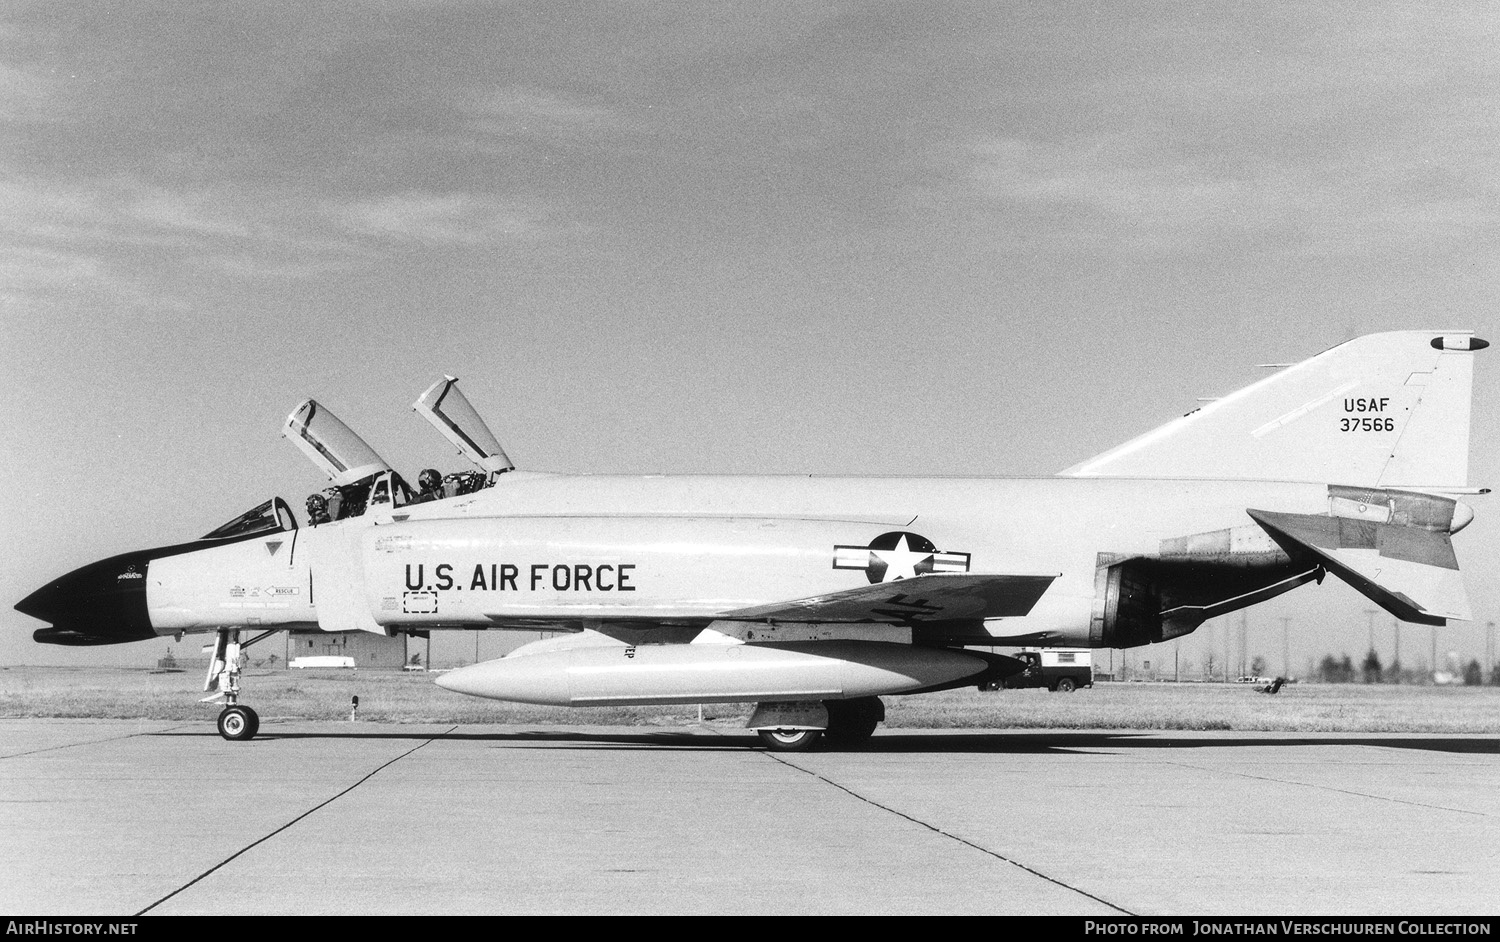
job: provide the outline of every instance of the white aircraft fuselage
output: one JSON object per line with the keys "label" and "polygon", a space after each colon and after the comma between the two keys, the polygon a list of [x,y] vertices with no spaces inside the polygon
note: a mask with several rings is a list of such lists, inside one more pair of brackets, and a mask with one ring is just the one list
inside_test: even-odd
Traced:
{"label": "white aircraft fuselage", "polygon": [[1160,557],[1163,542],[1226,530],[1235,535],[1232,552],[1205,551],[1200,562],[1274,570],[1290,561],[1246,513],[1247,506],[1307,515],[1327,510],[1328,486],[1279,482],[721,476],[581,476],[512,472],[492,487],[468,497],[367,513],[361,517],[161,559],[152,563],[145,596],[151,624],[157,634],[211,630],[228,622],[341,630],[481,628],[545,622],[709,622],[742,609],[870,585],[869,568],[834,568],[843,547],[864,548],[883,533],[909,533],[931,541],[938,553],[892,552],[882,582],[927,573],[934,554],[964,555],[962,572],[1049,575],[1056,578],[1028,614],[983,620],[969,627],[1000,643],[1086,644],[1096,605],[1100,556]]}

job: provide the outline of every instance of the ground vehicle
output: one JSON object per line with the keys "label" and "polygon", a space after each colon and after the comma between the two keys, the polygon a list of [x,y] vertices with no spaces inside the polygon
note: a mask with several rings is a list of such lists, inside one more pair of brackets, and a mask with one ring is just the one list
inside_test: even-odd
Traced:
{"label": "ground vehicle", "polygon": [[356,665],[354,658],[345,656],[305,656],[292,659],[288,667],[295,669],[318,668],[331,668],[354,669]]}
{"label": "ground vehicle", "polygon": [[989,690],[1045,687],[1055,692],[1071,692],[1079,687],[1091,687],[1093,683],[1091,651],[1082,649],[1044,649],[1040,650],[1023,650],[1011,655],[1027,664],[1026,670],[1008,677],[1001,681],[983,685],[981,689]]}

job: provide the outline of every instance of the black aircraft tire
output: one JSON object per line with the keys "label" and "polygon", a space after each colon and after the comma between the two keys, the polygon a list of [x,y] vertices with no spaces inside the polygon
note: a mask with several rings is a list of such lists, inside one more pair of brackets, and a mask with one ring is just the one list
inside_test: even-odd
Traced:
{"label": "black aircraft tire", "polygon": [[823,730],[791,729],[763,729],[757,731],[760,738],[770,751],[783,752],[797,752],[809,750],[822,735]]}
{"label": "black aircraft tire", "polygon": [[217,723],[219,733],[225,739],[231,741],[244,741],[252,738],[258,726],[258,718],[254,712],[247,707],[231,706],[225,708],[219,715]]}
{"label": "black aircraft tire", "polygon": [[1059,679],[1054,689],[1056,692],[1071,693],[1076,689],[1076,682],[1071,678],[1065,677]]}
{"label": "black aircraft tire", "polygon": [[872,737],[879,723],[872,718],[848,723],[836,728],[830,728],[826,734],[830,744],[847,745],[852,745],[865,742]]}
{"label": "black aircraft tire", "polygon": [[829,725],[826,736],[830,744],[851,745],[865,742],[871,737],[884,717],[884,706],[877,697],[867,697],[848,700],[831,700],[823,702],[829,714]]}
{"label": "black aircraft tire", "polygon": [[244,738],[248,739],[252,738],[258,734],[260,727],[260,720],[258,714],[253,708],[247,707],[241,707],[246,712],[249,725],[249,734]]}

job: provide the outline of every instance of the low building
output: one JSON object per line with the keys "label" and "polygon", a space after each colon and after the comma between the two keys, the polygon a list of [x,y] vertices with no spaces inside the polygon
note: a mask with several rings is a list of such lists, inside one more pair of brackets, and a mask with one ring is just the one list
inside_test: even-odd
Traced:
{"label": "low building", "polygon": [[314,632],[286,633],[283,658],[278,666],[284,667],[292,660],[301,657],[350,657],[359,669],[375,669],[400,670],[407,661],[405,636],[390,638],[362,631],[336,633]]}

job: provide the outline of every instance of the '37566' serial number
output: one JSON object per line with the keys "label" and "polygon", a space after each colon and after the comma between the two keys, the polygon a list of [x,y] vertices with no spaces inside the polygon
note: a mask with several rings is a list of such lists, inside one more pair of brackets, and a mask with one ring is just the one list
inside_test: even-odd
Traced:
{"label": "'37566' serial number", "polygon": [[[1346,415],[1340,419],[1340,432],[1386,432],[1395,430],[1395,418],[1383,415],[1350,416]],[[1390,397],[1352,397],[1343,399],[1344,413],[1386,413],[1391,403]]]}

